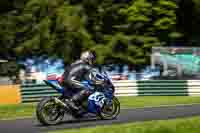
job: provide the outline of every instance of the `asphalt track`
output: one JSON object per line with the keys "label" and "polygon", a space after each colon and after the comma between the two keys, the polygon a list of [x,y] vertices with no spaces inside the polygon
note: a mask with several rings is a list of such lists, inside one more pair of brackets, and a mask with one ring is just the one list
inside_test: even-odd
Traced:
{"label": "asphalt track", "polygon": [[85,119],[81,120],[65,119],[61,124],[54,126],[46,126],[46,127],[39,124],[35,118],[14,120],[8,120],[0,121],[0,133],[35,133],[51,131],[59,129],[67,129],[85,127],[90,127],[98,125],[105,125],[114,124],[143,121],[156,120],[164,120],[169,119],[186,117],[195,116],[200,116],[200,105],[196,104],[198,105],[188,105],[161,107],[144,108],[132,109],[125,109],[121,110],[121,112],[118,118],[114,120],[97,120],[93,119],[87,120]]}

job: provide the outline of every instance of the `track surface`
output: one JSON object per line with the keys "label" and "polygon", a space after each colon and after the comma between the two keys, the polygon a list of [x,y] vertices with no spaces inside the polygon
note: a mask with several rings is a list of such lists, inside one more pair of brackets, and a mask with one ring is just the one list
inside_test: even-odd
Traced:
{"label": "track surface", "polygon": [[12,120],[0,121],[0,132],[3,133],[35,133],[51,131],[59,129],[67,129],[85,127],[89,127],[99,125],[104,125],[122,123],[134,122],[139,121],[158,120],[162,120],[176,118],[194,116],[200,116],[200,105],[180,105],[182,106],[157,107],[149,108],[127,109],[121,110],[121,112],[118,118],[119,119],[113,120],[84,120],[72,120],[67,119],[63,121],[64,122],[60,124],[55,126],[51,126],[45,127],[39,124],[35,118],[31,119]]}

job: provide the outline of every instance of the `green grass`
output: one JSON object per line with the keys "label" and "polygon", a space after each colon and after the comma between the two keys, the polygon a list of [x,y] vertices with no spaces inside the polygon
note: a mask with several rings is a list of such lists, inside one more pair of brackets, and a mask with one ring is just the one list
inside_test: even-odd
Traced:
{"label": "green grass", "polygon": [[[133,108],[142,107],[155,106],[166,105],[185,104],[200,103],[200,97],[182,96],[151,96],[149,97],[121,97],[119,98],[121,105],[122,108]],[[29,117],[33,117],[35,114],[35,105],[37,104],[22,104],[18,105],[0,105],[0,120],[5,119],[12,119]]]}
{"label": "green grass", "polygon": [[35,106],[35,104],[21,104],[17,105],[1,105],[0,108],[0,120],[11,119],[21,118],[25,118],[34,116]]}
{"label": "green grass", "polygon": [[100,126],[89,128],[84,128],[69,130],[60,130],[48,133],[199,133],[200,131],[200,117],[193,117],[189,118],[182,119],[166,120],[153,121],[145,122],[141,122],[125,124],[116,125],[106,126]]}
{"label": "green grass", "polygon": [[138,97],[120,97],[120,102],[122,107],[128,108],[139,107],[144,107],[155,106],[168,105],[185,104],[200,103],[200,97],[194,96],[196,97],[192,96],[140,96]]}

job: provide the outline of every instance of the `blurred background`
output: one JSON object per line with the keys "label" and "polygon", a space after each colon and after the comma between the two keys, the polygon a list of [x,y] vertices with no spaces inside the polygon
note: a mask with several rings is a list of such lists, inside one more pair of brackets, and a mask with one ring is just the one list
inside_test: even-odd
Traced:
{"label": "blurred background", "polygon": [[11,1],[2,0],[0,3],[0,68],[0,84],[6,84],[19,83],[23,82],[27,83],[32,82],[38,83],[49,76],[56,75],[60,76],[64,70],[64,66],[79,58],[81,52],[87,50],[94,50],[97,54],[97,66],[106,67],[113,80],[139,80],[162,79],[198,79],[199,67],[199,41],[200,32],[199,27],[200,17],[200,4],[199,0],[158,0],[154,1],[142,0],[124,0],[120,1],[114,0],[107,0],[95,1],[89,0],[77,1],[71,0],[67,1],[63,0],[9,0]]}

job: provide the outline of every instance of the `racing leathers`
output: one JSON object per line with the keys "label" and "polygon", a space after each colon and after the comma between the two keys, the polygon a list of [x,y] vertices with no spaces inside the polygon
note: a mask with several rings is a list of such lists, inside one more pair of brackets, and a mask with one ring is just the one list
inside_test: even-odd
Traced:
{"label": "racing leathers", "polygon": [[81,60],[77,60],[79,61],[76,61],[66,68],[63,77],[64,75],[64,79],[63,83],[65,88],[65,96],[67,92],[68,94],[70,90],[71,94],[71,101],[74,103],[71,103],[72,108],[77,109],[75,110],[79,110],[81,109],[77,106],[81,105],[82,101],[83,101],[88,98],[88,97],[91,93],[80,81],[87,80],[91,69],[92,69],[92,66]]}

